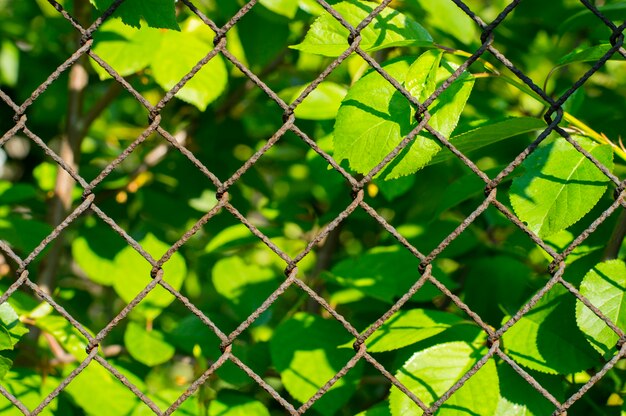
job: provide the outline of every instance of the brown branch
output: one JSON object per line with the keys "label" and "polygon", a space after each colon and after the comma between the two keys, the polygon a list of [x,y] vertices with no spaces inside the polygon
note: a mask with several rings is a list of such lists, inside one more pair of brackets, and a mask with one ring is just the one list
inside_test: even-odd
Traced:
{"label": "brown branch", "polygon": [[[78,361],[74,356],[66,352],[52,335],[44,333],[44,336],[49,343],[51,349],[55,357],[50,360],[48,364],[51,367],[68,364]],[[120,345],[111,345],[102,348],[102,355],[107,358],[117,356],[124,352],[124,348]]]}
{"label": "brown branch", "polygon": [[[74,63],[69,72],[69,94],[68,99],[67,122],[65,132],[61,139],[59,155],[67,165],[77,171],[81,144],[84,136],[82,117],[84,92],[88,83],[88,76],[86,68],[87,59],[84,55]],[[50,200],[49,215],[49,222],[54,227],[61,223],[68,214],[72,205],[72,192],[75,182],[73,178],[62,168],[58,165],[54,197]],[[64,243],[63,233],[54,242],[43,263],[38,284],[45,293],[51,293],[53,285],[61,260]],[[76,0],[74,4],[74,14],[82,24],[88,20],[90,13],[90,6],[87,0]],[[80,35],[78,32],[75,38],[76,45],[80,46]]]}
{"label": "brown branch", "polygon": [[81,123],[81,135],[85,137],[91,125],[114,100],[114,99],[118,97],[123,88],[117,81],[113,81],[108,87],[105,93],[94,104],[84,116]]}

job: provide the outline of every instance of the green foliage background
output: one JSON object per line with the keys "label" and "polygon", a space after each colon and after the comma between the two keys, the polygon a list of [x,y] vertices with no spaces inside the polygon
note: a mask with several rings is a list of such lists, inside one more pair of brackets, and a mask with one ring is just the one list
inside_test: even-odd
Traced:
{"label": "green foliage background", "polygon": [[[428,406],[435,402],[489,351],[488,335],[459,305],[463,302],[494,330],[500,328],[550,280],[551,255],[491,205],[432,261],[432,277],[394,314],[364,341],[369,353]],[[349,45],[349,31],[313,0],[260,0],[226,35],[226,50],[288,103],[299,102],[294,111],[297,127],[357,179],[367,176],[417,125],[415,106],[355,52],[345,59],[305,98],[299,96]],[[555,253],[563,252],[614,201],[616,186],[605,172],[623,178],[626,152],[621,145],[626,86],[623,56],[616,54],[565,102],[561,129],[607,168],[603,173],[564,138],[553,133],[499,184],[496,198]],[[294,258],[353,201],[352,185],[296,134],[289,130],[227,189],[231,204],[282,251]],[[284,125],[283,110],[222,54],[215,55],[162,110],[160,125],[222,181],[226,181]],[[217,203],[216,188],[181,152],[153,133],[93,190],[96,205],[157,260]],[[493,179],[548,127],[542,117],[549,105],[488,52],[458,76],[429,106],[429,124]],[[222,209],[163,265],[164,280],[187,298],[226,334],[231,333],[284,282],[287,263],[230,213]],[[364,210],[359,207],[298,263],[297,277],[312,288],[359,331],[364,332],[420,279],[419,259]],[[364,200],[421,253],[428,255],[485,200],[485,183],[424,129],[364,187]],[[235,340],[231,352],[297,408],[308,400],[354,356],[354,337],[319,304],[293,284]],[[152,266],[105,222],[87,211],[28,266],[30,280],[48,286],[53,299],[94,335],[103,329],[151,280]],[[99,354],[164,411],[221,356],[219,337],[168,291],[158,285],[102,342]],[[215,33],[181,2],[128,0],[94,33],[92,50],[153,105],[214,48]],[[68,87],[70,71],[63,72],[26,110],[28,128],[56,152],[73,136],[78,171],[89,183],[150,125],[148,111],[95,60],[82,58],[89,79],[77,97]],[[426,101],[480,45],[479,27],[450,0],[396,0],[362,30],[360,47],[420,103]],[[501,337],[501,350],[561,403],[571,396],[618,353],[619,336],[559,283]],[[523,1],[494,31],[494,46],[550,96],[558,98],[612,47],[610,30],[579,1]],[[32,411],[86,358],[87,339],[57,311],[24,286],[0,306],[0,384]],[[58,166],[31,138],[19,131],[0,150],[0,238],[25,259],[68,212],[58,202],[79,206],[83,191],[77,184],[62,198]],[[19,106],[80,45],[76,30],[47,1],[0,1],[0,89]],[[626,327],[623,215],[620,208],[564,259],[563,278],[622,330]],[[507,362],[494,356],[440,407],[438,415],[549,415],[555,406],[523,380]],[[321,415],[419,415],[423,412],[372,365],[361,360],[307,411]],[[182,415],[284,415],[281,405],[229,360],[175,411]],[[92,361],[41,413],[79,415],[145,415],[153,411],[99,363]],[[568,411],[568,415],[624,415],[625,367],[622,359]],[[200,12],[222,27],[244,4],[243,0],[193,2]],[[87,25],[112,4],[112,0],[65,0],[58,3]],[[328,2],[351,24],[357,26],[378,3],[359,0]],[[487,23],[496,18],[509,2],[470,0],[464,2]],[[602,13],[618,24],[626,18],[626,2],[595,1]],[[0,265],[0,291],[5,292],[16,278],[16,264],[5,254]],[[3,134],[14,126],[12,109],[0,101],[0,130]],[[8,400],[0,396],[0,414],[21,414]]]}

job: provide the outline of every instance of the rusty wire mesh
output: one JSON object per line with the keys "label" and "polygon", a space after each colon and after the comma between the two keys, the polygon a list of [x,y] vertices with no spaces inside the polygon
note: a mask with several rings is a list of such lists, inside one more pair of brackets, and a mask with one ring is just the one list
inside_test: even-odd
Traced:
{"label": "rusty wire mesh", "polygon": [[[482,44],[425,102],[419,102],[373,58],[360,47],[361,32],[392,0],[384,0],[356,27],[352,26],[324,0],[316,1],[350,32],[348,49],[338,57],[289,105],[243,64],[226,47],[226,34],[258,1],[250,0],[221,28],[195,7],[192,0],[182,0],[185,6],[215,32],[214,49],[200,61],[155,105],[150,104],[140,93],[92,50],[93,35],[125,0],[115,0],[111,7],[89,26],[85,28],[54,0],[47,0],[81,35],[81,46],[62,64],[22,103],[16,103],[0,89],[0,97],[14,112],[15,125],[0,138],[0,147],[20,132],[26,135],[75,180],[83,189],[83,200],[25,259],[18,256],[6,241],[0,241],[0,250],[18,265],[16,280],[0,298],[2,304],[20,287],[26,286],[47,302],[88,340],[87,357],[34,409],[29,409],[0,384],[0,393],[25,415],[39,414],[94,359],[130,390],[157,415],[173,414],[218,368],[228,361],[234,363],[273,397],[291,415],[303,414],[341,378],[361,360],[367,361],[422,409],[427,416],[433,414],[491,358],[497,355],[556,407],[554,415],[563,414],[626,355],[625,333],[592,304],[570,283],[563,279],[566,257],[620,207],[626,207],[624,183],[583,148],[560,125],[565,101],[616,53],[626,58],[623,33],[626,23],[617,26],[587,0],[580,2],[611,30],[611,48],[585,74],[557,99],[550,97],[493,45],[495,29],[522,1],[514,0],[490,23],[485,22],[460,0],[451,0],[480,27]],[[64,72],[85,55],[91,57],[149,111],[149,127],[93,180],[89,183],[69,164],[28,128],[26,112],[36,99]],[[310,137],[297,126],[294,110],[328,75],[353,53],[358,54],[414,106],[419,123],[394,150],[367,174],[358,179],[343,168]],[[219,54],[230,61],[283,110],[283,126],[226,181],[219,178],[160,125],[162,110],[180,89],[208,62]],[[548,127],[500,173],[491,179],[443,136],[429,125],[429,106],[467,68],[485,54],[490,54],[508,68],[527,86],[543,99],[548,108],[544,115]],[[157,133],[187,158],[216,187],[218,203],[189,229],[161,258],[154,258],[136,241],[96,204],[93,190],[99,184],[153,133]],[[301,253],[292,258],[279,248],[229,202],[229,188],[289,131],[294,133],[345,178],[353,201],[315,236]],[[224,209],[230,213],[285,262],[285,280],[257,309],[230,334],[225,333],[183,295],[164,280],[162,266],[204,225]],[[27,268],[69,225],[86,212],[92,212],[105,222],[152,265],[152,280],[113,320],[94,336],[45,291],[30,278]],[[360,333],[320,295],[298,277],[298,264],[345,219],[360,207],[421,262],[414,286],[364,332]],[[432,274],[432,261],[481,214],[490,206],[495,207],[553,258],[549,271],[553,278],[497,331],[487,324]],[[364,201],[364,187],[423,130],[428,131],[484,182],[485,200],[429,254],[420,252],[374,209]],[[164,411],[97,352],[100,343],[158,284],[173,295],[220,338],[222,355]],[[432,283],[473,320],[488,336],[489,351],[442,396],[429,406],[409,390],[366,350],[365,340],[396,312],[427,282]],[[233,353],[232,343],[291,286],[297,286],[318,303],[354,337],[354,357],[309,400],[297,408]],[[552,131],[562,136],[606,175],[615,186],[615,202],[564,250],[559,253],[544,242],[501,203],[496,198],[498,187],[535,149]],[[618,335],[617,353],[572,396],[562,403],[501,349],[502,335],[524,316],[552,288],[561,285],[591,310]]]}

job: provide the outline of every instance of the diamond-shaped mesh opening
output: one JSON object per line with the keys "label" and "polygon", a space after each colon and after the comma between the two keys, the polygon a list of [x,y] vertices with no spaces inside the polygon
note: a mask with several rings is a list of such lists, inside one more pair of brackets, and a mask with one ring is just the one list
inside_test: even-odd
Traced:
{"label": "diamond-shaped mesh opening", "polygon": [[[254,224],[273,234],[281,234],[288,239],[301,241],[306,244],[313,240],[322,230],[326,224],[349,206],[352,200],[341,191],[345,188],[346,179],[339,173],[326,168],[331,167],[324,158],[314,151],[295,134],[287,132],[248,169],[237,180],[229,190],[231,204]],[[286,248],[290,255],[298,254],[296,247],[290,249]],[[319,144],[324,145],[328,143],[329,138],[323,138]],[[286,170],[277,168],[285,165]],[[298,203],[292,204],[295,199]]]}

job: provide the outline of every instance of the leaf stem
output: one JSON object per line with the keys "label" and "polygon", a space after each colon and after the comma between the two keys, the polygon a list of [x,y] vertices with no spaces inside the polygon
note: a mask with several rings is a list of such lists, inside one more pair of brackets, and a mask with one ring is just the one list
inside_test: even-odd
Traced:
{"label": "leaf stem", "polygon": [[[617,156],[624,161],[626,161],[626,151],[609,139],[606,135],[597,132],[580,120],[564,110],[563,115],[564,120],[577,129],[586,136],[597,142],[597,143],[610,145]],[[502,74],[498,73],[493,73],[491,76],[499,78],[543,104],[546,103],[538,95],[524,84]],[[481,73],[479,77],[487,77],[489,73]]]}
{"label": "leaf stem", "polygon": [[621,209],[614,228],[610,238],[606,246],[603,256],[603,260],[610,260],[618,258],[618,255],[625,237],[626,237],[626,209]]}
{"label": "leaf stem", "polygon": [[597,132],[572,115],[564,111],[564,119],[572,125],[580,130],[587,136],[591,138],[601,144],[606,144],[610,145],[613,149],[614,153],[618,155],[622,160],[626,161],[626,153],[621,147],[614,143],[605,135]]}

